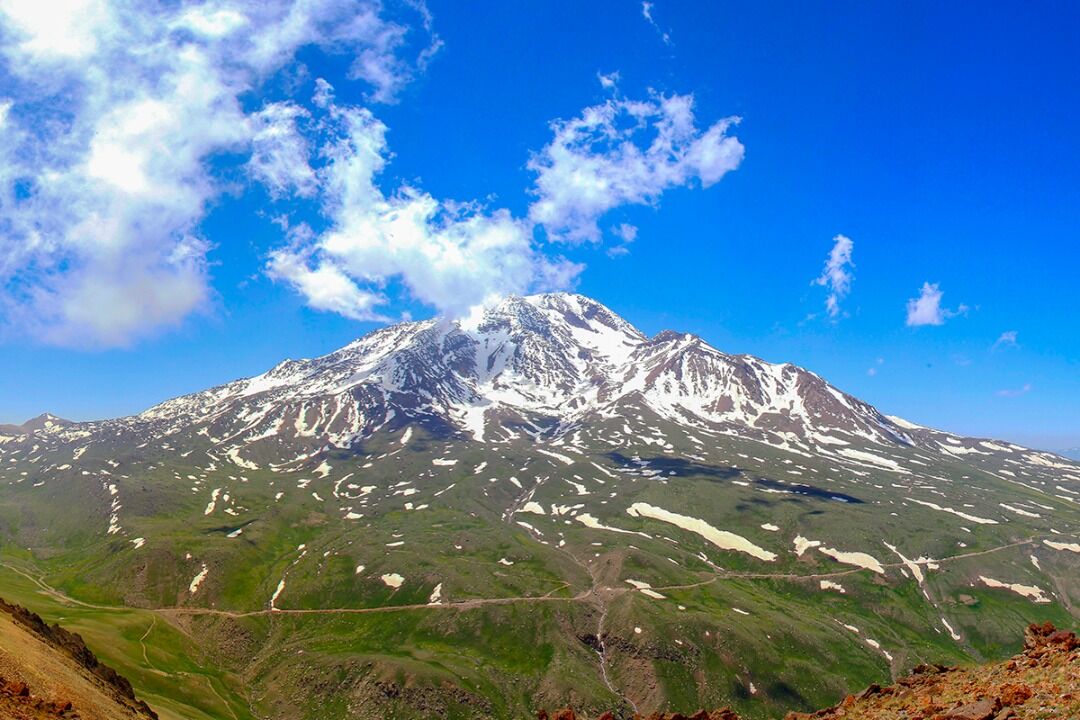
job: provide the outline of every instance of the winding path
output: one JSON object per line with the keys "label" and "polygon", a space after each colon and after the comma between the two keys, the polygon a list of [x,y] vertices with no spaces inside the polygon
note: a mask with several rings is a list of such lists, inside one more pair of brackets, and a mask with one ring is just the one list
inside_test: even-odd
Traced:
{"label": "winding path", "polygon": [[[565,551],[580,567],[587,570],[593,579],[593,586],[572,596],[554,596],[556,592],[570,585],[565,583],[543,595],[469,599],[432,605],[423,603],[367,607],[323,608],[266,608],[249,611],[177,606],[151,608],[121,605],[105,605],[85,602],[72,597],[46,583],[43,574],[36,577],[20,567],[3,561],[0,565],[30,580],[46,594],[61,603],[97,610],[119,612],[141,611],[158,613],[164,616],[187,615],[191,616],[210,615],[233,618],[280,615],[368,614],[421,610],[429,611],[448,610],[469,610],[481,607],[525,603],[568,602],[596,602],[598,595],[619,595],[637,591],[629,587],[600,586],[591,568],[570,553]],[[826,573],[812,574],[736,572],[717,567],[714,575],[698,582],[654,587],[656,591],[690,589],[710,585],[722,580],[749,579],[819,580],[846,576],[867,571],[863,568],[853,568]],[[945,563],[994,553],[1013,548],[1039,544],[1045,538],[1036,537],[992,548],[935,559],[935,563]],[[881,563],[884,568],[902,568],[903,562]]]}

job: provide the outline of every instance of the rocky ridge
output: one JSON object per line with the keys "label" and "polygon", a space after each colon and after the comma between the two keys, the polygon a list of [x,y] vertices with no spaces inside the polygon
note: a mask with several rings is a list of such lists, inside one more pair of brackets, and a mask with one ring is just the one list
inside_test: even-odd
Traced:
{"label": "rocky ridge", "polygon": [[[137,699],[130,682],[110,667],[101,662],[77,633],[70,632],[56,624],[49,625],[40,616],[25,608],[0,599],[0,611],[8,616],[17,627],[33,636],[39,643],[24,644],[7,636],[0,636],[0,717],[16,720],[37,720],[47,718],[83,718],[87,720],[118,720],[122,717],[147,720],[157,720],[157,714],[143,701]],[[49,672],[52,682],[40,682],[46,663],[58,663],[73,672],[65,674]],[[84,707],[80,699],[89,694],[102,696],[111,708],[108,715],[101,715],[101,697]],[[32,648],[31,653],[20,649],[28,646]]]}

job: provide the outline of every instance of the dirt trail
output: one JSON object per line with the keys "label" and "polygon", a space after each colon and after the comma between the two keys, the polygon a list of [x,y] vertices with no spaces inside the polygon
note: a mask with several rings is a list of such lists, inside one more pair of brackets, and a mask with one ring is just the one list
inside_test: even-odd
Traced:
{"label": "dirt trail", "polygon": [[[144,611],[157,613],[163,616],[178,615],[213,615],[232,618],[239,618],[272,615],[368,614],[420,610],[434,611],[445,610],[468,610],[480,607],[521,603],[562,602],[590,602],[600,607],[599,597],[635,592],[634,588],[600,586],[592,568],[568,551],[563,550],[573,561],[588,572],[593,579],[593,586],[570,597],[557,597],[552,594],[561,588],[540,596],[520,596],[489,598],[477,598],[431,605],[425,603],[370,607],[296,609],[282,608],[239,611],[191,607],[170,607],[142,608],[134,606],[112,606],[85,602],[71,597],[46,583],[43,575],[36,577],[17,566],[2,562],[0,564],[34,583],[46,594],[61,603],[97,610],[116,612]],[[695,583],[654,587],[656,591],[687,589],[704,586],[728,579],[767,579],[814,580],[840,577],[867,571],[862,568],[853,568],[827,573],[814,574],[733,572],[718,568],[714,576]],[[1037,537],[984,550],[940,558],[934,562],[943,563],[990,554],[1013,548],[1041,543],[1044,538]],[[899,568],[904,566],[904,562],[882,563],[885,568]]]}
{"label": "dirt trail", "polygon": [[152,672],[159,675],[168,676],[168,673],[164,672],[153,665],[148,656],[148,650],[145,642],[147,638],[156,627],[158,617],[156,614],[151,617],[151,623],[147,629],[139,639],[142,655],[147,668]]}

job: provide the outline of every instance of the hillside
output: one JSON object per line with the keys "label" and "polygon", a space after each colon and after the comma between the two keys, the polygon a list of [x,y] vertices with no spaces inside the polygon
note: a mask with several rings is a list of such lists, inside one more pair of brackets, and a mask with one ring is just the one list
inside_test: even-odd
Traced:
{"label": "hillside", "polygon": [[[885,687],[875,684],[854,695],[849,695],[837,705],[810,713],[791,712],[785,715],[785,720],[993,720],[1037,720],[1080,717],[1080,641],[1074,633],[1056,630],[1052,625],[1030,625],[1026,631],[1023,652],[1005,662],[969,667],[952,667],[936,664],[918,665],[912,673]],[[739,720],[738,715],[726,708],[714,711],[635,714],[633,720]],[[569,707],[553,712],[539,710],[538,720],[589,720]],[[599,715],[597,720],[616,720],[612,712]]]}
{"label": "hillside", "polygon": [[0,583],[50,618],[71,617],[81,631],[116,637],[102,652],[164,716],[249,718],[523,718],[538,707],[618,708],[622,713],[730,705],[748,719],[825,706],[870,683],[888,683],[921,663],[995,661],[1017,650],[1014,628],[1035,621],[1075,628],[1080,600],[1080,463],[1006,442],[958,436],[888,415],[797,366],[721,352],[693,335],[667,331],[649,338],[602,305],[583,296],[556,294],[509,299],[468,322],[433,320],[385,327],[321,358],[285,361],[261,375],[164,402],[134,417],[72,424],[49,416],[0,434]]}
{"label": "hillside", "polygon": [[48,718],[80,718],[84,720],[157,720],[157,715],[143,702],[137,700],[129,682],[97,659],[78,636],[56,625],[49,626],[40,617],[24,608],[0,600],[0,717],[13,720],[44,720]]}

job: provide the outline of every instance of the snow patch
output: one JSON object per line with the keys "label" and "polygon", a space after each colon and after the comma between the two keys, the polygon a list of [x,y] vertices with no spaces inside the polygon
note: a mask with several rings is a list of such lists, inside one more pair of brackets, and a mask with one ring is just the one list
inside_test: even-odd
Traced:
{"label": "snow patch", "polygon": [[201,570],[194,576],[189,585],[189,593],[194,594],[196,593],[201,585],[208,575],[208,568],[205,563],[201,565]]}
{"label": "snow patch", "polygon": [[381,581],[387,586],[396,589],[400,588],[404,581],[404,577],[397,573],[388,573],[380,576]]}
{"label": "snow patch", "polygon": [[982,583],[988,587],[1007,589],[1022,596],[1032,600],[1038,604],[1042,604],[1051,603],[1050,599],[1046,597],[1043,590],[1036,586],[1032,586],[1013,583],[1008,583],[984,576],[978,577]]}
{"label": "snow patch", "polygon": [[777,555],[760,547],[741,536],[731,532],[720,530],[700,519],[676,513],[645,503],[637,502],[627,508],[627,513],[635,517],[647,517],[674,525],[688,531],[699,535],[714,545],[724,550],[731,550],[745,553],[764,561],[774,561]]}
{"label": "snow patch", "polygon": [[820,552],[842,563],[867,569],[879,574],[885,575],[884,568],[878,560],[869,554],[861,552],[848,552],[826,547],[818,548]]}
{"label": "snow patch", "polygon": [[1074,543],[1062,543],[1049,540],[1043,540],[1046,546],[1056,550],[1067,550],[1076,553],[1080,553],[1080,544]]}

